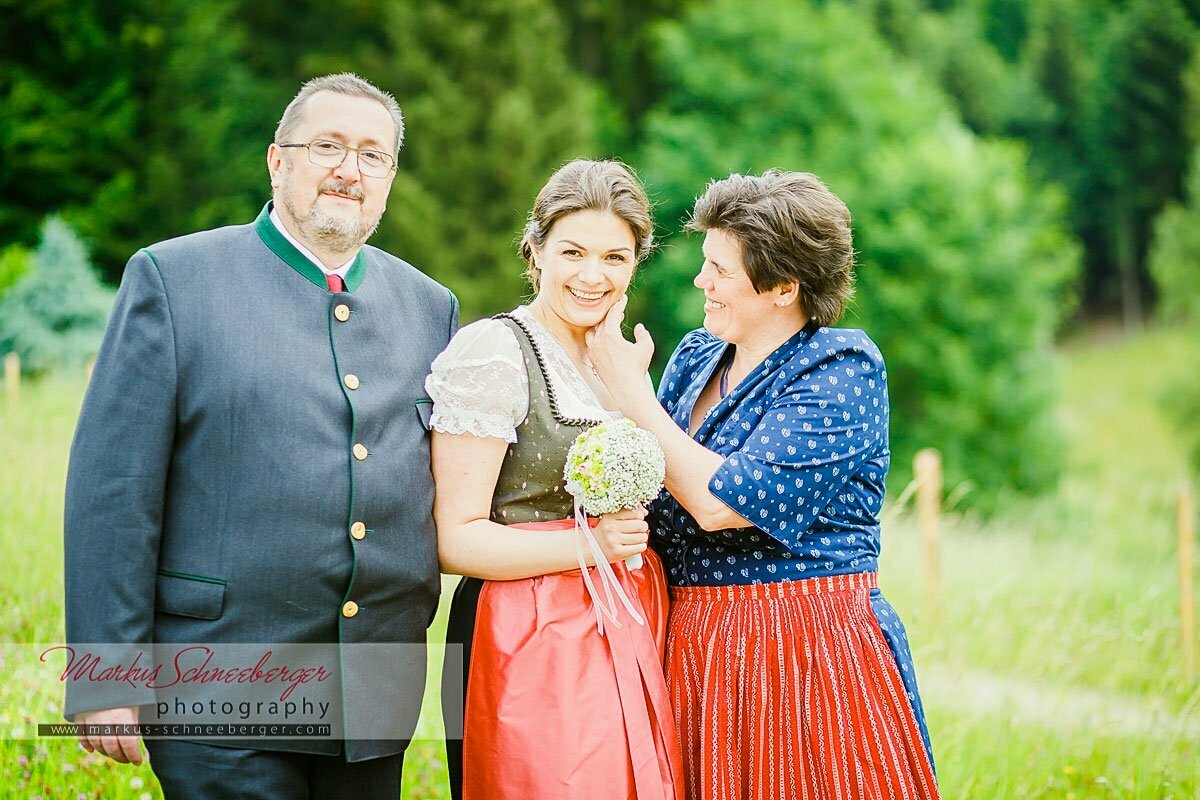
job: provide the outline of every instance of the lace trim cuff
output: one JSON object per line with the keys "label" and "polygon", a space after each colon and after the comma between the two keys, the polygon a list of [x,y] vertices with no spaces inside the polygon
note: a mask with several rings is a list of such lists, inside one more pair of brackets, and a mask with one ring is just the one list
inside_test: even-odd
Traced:
{"label": "lace trim cuff", "polygon": [[509,443],[516,443],[517,439],[516,432],[510,421],[502,416],[477,415],[465,414],[460,412],[453,415],[441,414],[435,410],[430,419],[431,428],[440,432],[450,434],[459,434],[468,433],[479,438],[497,438]]}

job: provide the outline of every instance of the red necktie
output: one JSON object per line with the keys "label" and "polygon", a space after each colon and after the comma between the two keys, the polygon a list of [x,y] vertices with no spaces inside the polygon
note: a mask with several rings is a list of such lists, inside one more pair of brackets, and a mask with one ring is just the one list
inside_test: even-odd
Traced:
{"label": "red necktie", "polygon": [[328,273],[326,275],[327,285],[330,292],[341,292],[345,291],[345,285],[341,276],[336,274]]}

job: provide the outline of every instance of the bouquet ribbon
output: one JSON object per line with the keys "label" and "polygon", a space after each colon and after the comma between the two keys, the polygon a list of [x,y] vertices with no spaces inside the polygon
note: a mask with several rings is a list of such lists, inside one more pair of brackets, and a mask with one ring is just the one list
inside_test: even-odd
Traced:
{"label": "bouquet ribbon", "polygon": [[[645,621],[634,606],[626,593],[594,536],[580,500],[576,499],[574,503],[577,560],[586,589],[591,599],[596,617],[598,633],[603,637],[605,617],[615,627],[621,627],[618,617],[618,599],[638,625],[645,625]],[[592,579],[586,560],[583,546],[585,541],[595,562],[597,574],[605,595],[603,600]]]}

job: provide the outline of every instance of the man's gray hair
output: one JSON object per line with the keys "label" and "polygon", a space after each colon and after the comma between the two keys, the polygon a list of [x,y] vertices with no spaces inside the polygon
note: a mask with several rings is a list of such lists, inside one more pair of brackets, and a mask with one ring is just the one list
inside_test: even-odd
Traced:
{"label": "man's gray hair", "polygon": [[318,92],[325,91],[373,100],[384,106],[394,122],[396,134],[395,153],[397,156],[403,140],[404,124],[401,109],[393,96],[353,73],[347,72],[316,77],[304,83],[299,92],[287,106],[277,126],[274,139],[276,143],[285,143],[290,139],[303,120],[305,104],[310,97]]}

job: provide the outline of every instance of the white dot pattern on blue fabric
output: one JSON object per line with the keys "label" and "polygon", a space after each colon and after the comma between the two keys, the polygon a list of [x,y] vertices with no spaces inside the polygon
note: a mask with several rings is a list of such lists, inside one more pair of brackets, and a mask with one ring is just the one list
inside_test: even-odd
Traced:
{"label": "white dot pattern on blue fabric", "polygon": [[[863,331],[821,327],[798,334],[782,346],[710,411],[694,438],[726,459],[711,480],[709,490],[757,527],[707,532],[665,490],[651,506],[652,542],[667,567],[669,581],[675,585],[747,584],[876,571],[880,549],[879,517],[889,465],[887,376],[880,351]],[[674,352],[660,384],[659,401],[682,429],[688,430],[693,405],[726,351],[727,344],[702,329],[689,333]],[[870,592],[870,604],[896,662],[928,749],[929,739],[906,632],[898,615],[877,589]]]}
{"label": "white dot pattern on blue fabric", "polygon": [[[694,518],[665,492],[652,506],[653,542],[664,559],[670,582],[676,585],[746,584],[871,571],[877,568],[880,513],[889,461],[886,372],[880,352],[862,330],[817,328],[803,331],[784,344],[713,408],[696,434],[697,441],[727,458],[711,479],[709,490],[757,527],[710,532],[701,530]],[[694,403],[725,352],[728,344],[702,329],[688,334],[673,355],[660,385],[659,400],[680,426],[686,431]]]}

